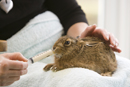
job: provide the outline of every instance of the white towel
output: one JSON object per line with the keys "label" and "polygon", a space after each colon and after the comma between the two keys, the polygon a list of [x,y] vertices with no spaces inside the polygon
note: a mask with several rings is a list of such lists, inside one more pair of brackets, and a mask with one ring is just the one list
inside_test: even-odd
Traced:
{"label": "white towel", "polygon": [[[70,68],[62,70],[57,72],[47,71],[48,72],[43,71],[43,67],[47,64],[44,63],[40,63],[40,62],[35,63],[30,66],[29,65],[28,71],[29,69],[28,74],[21,76],[21,79],[18,81],[17,81],[8,87],[130,87],[130,60],[127,59],[122,57],[117,56],[118,67],[117,69],[112,76],[113,77],[102,76],[95,72],[94,71],[82,68]],[[53,59],[53,56],[52,57]]]}

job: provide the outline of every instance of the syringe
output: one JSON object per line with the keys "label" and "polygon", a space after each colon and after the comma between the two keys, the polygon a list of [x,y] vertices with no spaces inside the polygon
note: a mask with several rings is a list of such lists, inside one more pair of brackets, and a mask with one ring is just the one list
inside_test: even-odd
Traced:
{"label": "syringe", "polygon": [[51,50],[47,50],[49,51],[46,51],[37,55],[33,57],[28,59],[28,65],[30,65],[45,58],[52,55],[53,53],[53,51]]}

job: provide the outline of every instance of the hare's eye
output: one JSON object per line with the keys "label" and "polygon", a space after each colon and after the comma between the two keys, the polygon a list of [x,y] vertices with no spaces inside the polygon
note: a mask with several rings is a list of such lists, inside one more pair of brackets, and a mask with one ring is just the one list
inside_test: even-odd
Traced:
{"label": "hare's eye", "polygon": [[65,46],[68,46],[72,43],[70,41],[65,41]]}

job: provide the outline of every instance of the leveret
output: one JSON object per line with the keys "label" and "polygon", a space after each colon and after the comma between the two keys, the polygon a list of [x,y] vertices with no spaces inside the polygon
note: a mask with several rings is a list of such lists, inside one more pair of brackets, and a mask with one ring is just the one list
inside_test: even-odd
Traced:
{"label": "leveret", "polygon": [[56,71],[62,70],[62,69],[78,67],[83,68],[89,69],[94,71],[102,75],[103,76],[111,76],[113,73],[117,68],[117,63],[115,55],[113,51],[109,46],[109,45],[102,40],[96,37],[86,37],[82,39],[78,38],[74,38],[67,36],[63,36],[57,40],[53,47],[54,55],[55,59],[54,63],[50,64],[47,64],[44,68],[45,71],[51,70]]}

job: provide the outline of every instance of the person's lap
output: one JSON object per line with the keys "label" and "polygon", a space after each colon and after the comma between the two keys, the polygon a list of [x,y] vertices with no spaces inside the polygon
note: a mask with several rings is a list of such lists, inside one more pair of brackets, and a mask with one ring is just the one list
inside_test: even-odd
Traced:
{"label": "person's lap", "polygon": [[62,35],[63,29],[62,25],[60,24],[59,20],[52,12],[48,11],[45,12],[37,16],[31,20],[30,21],[26,26],[10,38],[7,41],[8,45],[7,52],[21,52],[25,57],[29,58],[37,54],[52,48],[53,45],[58,38]]}

